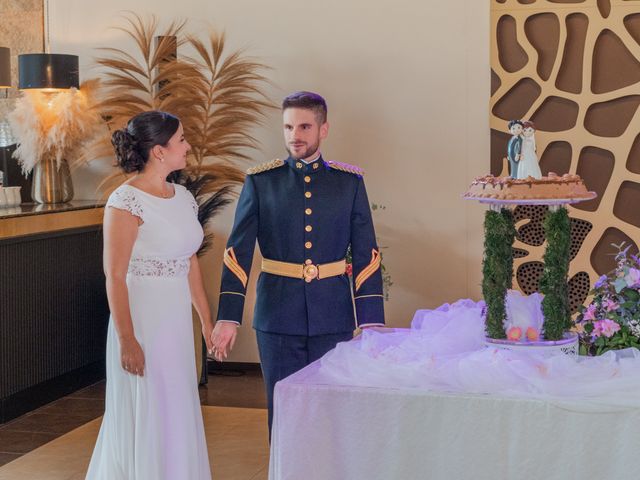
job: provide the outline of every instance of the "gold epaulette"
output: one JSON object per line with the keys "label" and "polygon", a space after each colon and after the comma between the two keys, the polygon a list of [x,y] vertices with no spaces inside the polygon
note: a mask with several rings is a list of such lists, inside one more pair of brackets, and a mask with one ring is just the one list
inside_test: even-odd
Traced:
{"label": "gold epaulette", "polygon": [[333,161],[327,161],[327,165],[331,168],[360,176],[364,176],[364,170],[356,166],[344,163]]}
{"label": "gold epaulette", "polygon": [[247,175],[252,175],[260,173],[274,169],[282,166],[286,163],[280,159],[276,159],[269,162],[267,162],[251,168],[246,171]]}

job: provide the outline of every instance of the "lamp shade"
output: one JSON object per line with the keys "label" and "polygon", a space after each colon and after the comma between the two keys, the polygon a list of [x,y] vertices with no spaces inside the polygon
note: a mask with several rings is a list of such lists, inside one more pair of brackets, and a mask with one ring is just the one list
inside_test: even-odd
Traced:
{"label": "lamp shade", "polygon": [[10,53],[10,49],[6,47],[0,47],[0,88],[11,88],[11,72]]}
{"label": "lamp shade", "polygon": [[19,89],[68,89],[74,87],[79,89],[79,63],[78,56],[62,54],[50,54],[39,53],[35,54],[24,54],[18,56],[19,78]]}

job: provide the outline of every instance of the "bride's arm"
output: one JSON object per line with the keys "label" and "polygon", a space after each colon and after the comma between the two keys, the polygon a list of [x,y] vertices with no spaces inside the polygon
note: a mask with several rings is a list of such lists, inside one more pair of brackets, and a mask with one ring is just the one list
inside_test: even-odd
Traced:
{"label": "bride's arm", "polygon": [[131,373],[143,375],[144,367],[144,356],[141,348],[136,339],[131,317],[126,277],[128,266],[138,230],[139,218],[127,212],[116,208],[106,208],[104,218],[104,241],[103,262],[106,279],[107,296],[110,310],[120,341],[122,367]]}
{"label": "bride's arm", "polygon": [[211,336],[213,329],[213,325],[210,312],[210,309],[203,284],[202,277],[197,255],[195,254],[190,257],[189,283],[191,294],[192,303],[199,317],[202,324],[202,331],[207,347],[207,351],[211,353],[213,346]]}

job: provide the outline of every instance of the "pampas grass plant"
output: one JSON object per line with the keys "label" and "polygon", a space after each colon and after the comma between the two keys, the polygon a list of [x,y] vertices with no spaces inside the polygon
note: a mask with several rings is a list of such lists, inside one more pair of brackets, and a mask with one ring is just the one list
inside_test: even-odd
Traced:
{"label": "pampas grass plant", "polygon": [[[205,42],[185,32],[186,22],[174,22],[164,29],[159,28],[157,19],[153,16],[145,18],[130,12],[124,15],[125,26],[116,28],[134,42],[135,50],[130,51],[117,48],[100,48],[102,55],[95,61],[101,68],[102,87],[97,108],[107,124],[109,131],[90,146],[78,161],[87,161],[93,158],[113,158],[113,148],[110,141],[111,133],[116,129],[124,128],[131,117],[144,111],[159,110],[171,113],[180,119],[184,129],[185,137],[192,147],[186,168],[171,175],[169,180],[183,185],[192,192],[200,207],[199,221],[204,227],[229,202],[235,186],[244,182],[244,171],[236,164],[250,159],[248,152],[259,146],[251,131],[254,127],[261,124],[268,109],[276,107],[266,97],[265,88],[269,81],[260,73],[268,68],[264,64],[246,57],[242,50],[227,52],[225,35],[210,31]],[[106,196],[128,178],[126,174],[117,172],[105,179],[100,186]],[[176,47],[192,52],[192,56],[173,57]],[[212,243],[209,235],[199,253],[203,253]]]}
{"label": "pampas grass plant", "polygon": [[[118,27],[135,45],[136,51],[113,48],[99,48],[104,55],[95,60],[101,68],[104,86],[98,108],[109,128],[109,133],[93,144],[84,159],[114,157],[109,135],[116,129],[123,128],[132,116],[148,110],[161,110],[174,114],[181,120],[186,138],[192,146],[187,168],[178,175],[173,177],[174,181],[198,185],[199,202],[226,187],[243,183],[244,171],[236,166],[237,162],[249,159],[248,151],[259,146],[249,131],[263,121],[265,112],[274,106],[267,98],[264,89],[268,82],[260,72],[266,69],[265,65],[245,57],[242,49],[226,53],[224,34],[211,31],[206,42],[184,32],[185,22],[173,22],[166,28],[161,30],[155,17],[144,18],[133,13],[124,15],[125,27]],[[128,177],[119,171],[106,179],[100,187],[107,195]],[[191,50],[195,55],[169,59],[177,46]],[[196,182],[204,174],[206,181]]]}
{"label": "pampas grass plant", "polygon": [[25,90],[16,101],[15,108],[8,116],[11,127],[19,144],[13,155],[21,165],[24,175],[30,173],[38,162],[47,157],[54,157],[59,168],[63,160],[68,160],[72,163],[80,154],[81,148],[85,141],[97,135],[103,127],[103,123],[95,107],[95,97],[98,80],[92,80],[83,83],[79,89],[72,89],[51,93],[40,90]]}

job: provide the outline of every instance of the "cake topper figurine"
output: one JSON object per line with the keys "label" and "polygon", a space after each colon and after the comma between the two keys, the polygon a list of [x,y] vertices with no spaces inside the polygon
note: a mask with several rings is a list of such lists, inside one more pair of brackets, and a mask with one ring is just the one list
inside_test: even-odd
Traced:
{"label": "cake topper figurine", "polygon": [[516,178],[524,179],[531,177],[538,179],[542,178],[542,174],[539,165],[536,151],[535,126],[531,121],[524,121],[523,124],[522,140],[520,154],[520,159],[518,163]]}
{"label": "cake topper figurine", "polygon": [[518,178],[518,162],[520,162],[523,138],[522,135],[524,127],[522,120],[511,120],[508,124],[509,131],[513,135],[508,143],[507,150],[507,156],[509,161],[510,171],[510,176],[513,178]]}

